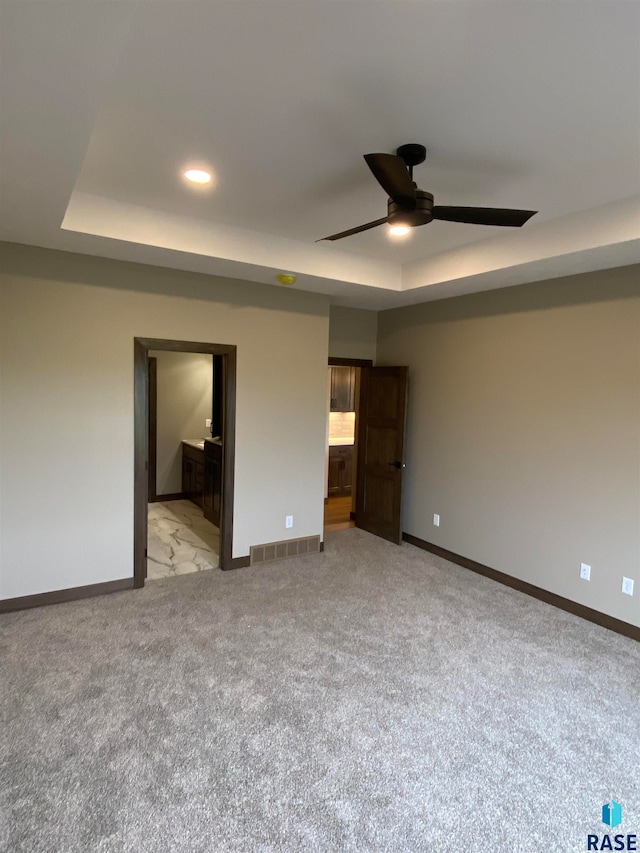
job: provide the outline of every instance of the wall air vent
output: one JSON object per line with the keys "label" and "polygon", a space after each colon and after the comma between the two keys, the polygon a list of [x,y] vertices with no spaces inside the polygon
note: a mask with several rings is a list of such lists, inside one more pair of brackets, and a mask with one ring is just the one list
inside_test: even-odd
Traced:
{"label": "wall air vent", "polygon": [[253,546],[250,549],[250,566],[282,559],[320,552],[321,546],[319,534],[314,536],[293,539]]}

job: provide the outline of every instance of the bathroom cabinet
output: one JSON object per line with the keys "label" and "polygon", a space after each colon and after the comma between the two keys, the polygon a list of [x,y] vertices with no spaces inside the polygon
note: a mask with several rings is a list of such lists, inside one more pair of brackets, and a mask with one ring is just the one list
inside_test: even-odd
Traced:
{"label": "bathroom cabinet", "polygon": [[346,496],[351,494],[353,482],[353,446],[339,446],[331,446],[329,449],[329,464],[328,495],[332,497],[337,496]]}
{"label": "bathroom cabinet", "polygon": [[205,476],[205,455],[204,451],[185,444],[183,444],[182,467],[182,491],[185,497],[202,508],[203,505],[204,488]]}
{"label": "bathroom cabinet", "polygon": [[206,439],[203,450],[188,443],[182,443],[182,491],[184,496],[202,508],[204,517],[216,526],[220,526],[222,480],[222,445],[220,441]]}
{"label": "bathroom cabinet", "polygon": [[331,388],[330,411],[335,412],[349,412],[355,410],[355,382],[356,372],[355,367],[343,366],[331,366]]}

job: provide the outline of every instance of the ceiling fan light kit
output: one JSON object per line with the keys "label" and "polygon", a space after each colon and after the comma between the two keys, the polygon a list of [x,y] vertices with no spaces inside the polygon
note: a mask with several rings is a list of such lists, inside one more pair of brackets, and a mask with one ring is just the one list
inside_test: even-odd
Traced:
{"label": "ceiling fan light kit", "polygon": [[411,233],[411,226],[407,224],[397,224],[389,226],[389,234],[395,237],[402,237],[406,236]]}
{"label": "ceiling fan light kit", "polygon": [[497,208],[484,208],[434,205],[434,196],[429,192],[419,189],[413,181],[413,168],[426,160],[426,147],[416,143],[409,143],[399,147],[396,154],[376,153],[364,155],[364,159],[378,182],[388,195],[387,217],[323,238],[323,240],[334,241],[374,228],[385,223],[391,226],[390,233],[400,234],[400,228],[412,228],[430,223],[434,219],[446,221],[494,226],[521,227],[538,211]]}

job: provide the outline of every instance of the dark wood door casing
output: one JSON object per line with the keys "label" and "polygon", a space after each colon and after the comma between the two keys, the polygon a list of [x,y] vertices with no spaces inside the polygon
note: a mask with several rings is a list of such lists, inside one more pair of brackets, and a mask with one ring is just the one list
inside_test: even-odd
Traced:
{"label": "dark wood door casing", "polygon": [[408,367],[372,367],[362,369],[360,378],[361,386],[358,422],[358,447],[356,503],[356,525],[372,533],[397,544],[402,542],[401,522],[404,437],[406,415]]}
{"label": "dark wood door casing", "polygon": [[148,442],[148,501],[155,501],[157,494],[157,358],[153,357],[148,357],[148,423],[149,427]]}
{"label": "dark wood door casing", "polygon": [[222,448],[219,444],[212,442],[205,442],[204,457],[204,490],[202,506],[205,518],[216,526],[220,526],[222,476],[223,459],[222,454]]}

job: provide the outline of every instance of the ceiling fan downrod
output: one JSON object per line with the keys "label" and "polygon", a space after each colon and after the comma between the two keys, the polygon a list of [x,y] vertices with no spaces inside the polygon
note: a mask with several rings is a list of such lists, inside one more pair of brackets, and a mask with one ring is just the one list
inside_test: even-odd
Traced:
{"label": "ceiling fan downrod", "polygon": [[405,163],[408,169],[411,179],[413,180],[413,167],[424,162],[426,158],[426,147],[417,143],[409,143],[400,146],[396,151],[396,155],[400,157]]}

